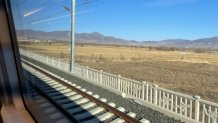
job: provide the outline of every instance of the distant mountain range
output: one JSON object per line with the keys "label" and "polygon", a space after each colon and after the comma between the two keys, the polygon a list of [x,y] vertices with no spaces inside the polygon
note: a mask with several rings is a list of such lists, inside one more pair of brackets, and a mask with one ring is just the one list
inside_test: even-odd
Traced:
{"label": "distant mountain range", "polygon": [[[117,38],[110,36],[105,36],[97,32],[92,32],[94,33],[76,33],[76,43],[85,43],[96,44],[115,45],[129,45],[144,46],[163,47],[167,47],[186,48],[203,48],[218,49],[218,36],[210,38],[205,38],[194,40],[176,39],[172,39],[157,41],[142,41],[128,40]],[[58,31],[48,32],[29,30],[17,30],[17,34],[19,39],[39,39],[48,40],[63,41],[65,42],[70,40],[70,32],[68,31]]]}

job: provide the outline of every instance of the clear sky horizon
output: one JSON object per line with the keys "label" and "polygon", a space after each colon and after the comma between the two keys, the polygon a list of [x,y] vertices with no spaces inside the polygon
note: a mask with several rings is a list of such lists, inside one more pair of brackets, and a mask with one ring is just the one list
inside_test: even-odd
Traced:
{"label": "clear sky horizon", "polygon": [[[131,40],[144,41],[171,39],[186,39],[191,40],[208,37],[218,36],[218,15],[217,17],[218,9],[218,0],[98,0],[82,6],[78,6],[85,2],[84,0],[77,0],[76,28],[76,32],[84,32],[88,33],[93,32],[98,32],[104,35]],[[13,0],[13,2],[17,2],[18,7],[13,6],[15,15],[18,19],[18,15],[22,15],[22,22],[15,18],[16,26],[20,29],[31,29],[45,31],[66,30],[70,30],[70,14],[60,5],[64,5],[70,8],[70,0],[48,0],[36,2],[35,0],[29,0],[22,3],[22,0]],[[24,7],[19,13],[15,10],[20,7]]]}

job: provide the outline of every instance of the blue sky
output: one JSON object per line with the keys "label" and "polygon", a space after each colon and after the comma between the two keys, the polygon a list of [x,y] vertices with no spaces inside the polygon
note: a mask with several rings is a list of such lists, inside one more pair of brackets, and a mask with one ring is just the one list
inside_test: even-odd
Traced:
{"label": "blue sky", "polygon": [[[200,38],[218,36],[218,0],[96,0],[98,1],[82,6],[78,6],[76,9],[77,13],[76,18],[76,32],[99,32],[105,35],[118,37],[119,38],[142,41],[172,39],[196,39]],[[53,0],[27,0],[19,5],[22,0],[14,0],[14,4],[19,6],[14,8],[14,12],[15,18],[21,17],[21,19],[16,19],[16,24],[18,29],[25,28],[45,31],[66,30],[70,30],[70,17],[69,13],[63,9],[62,4],[70,7],[70,0],[56,0],[59,4]],[[82,4],[86,0],[77,0],[78,5]],[[16,9],[21,9],[21,11],[16,11]]]}

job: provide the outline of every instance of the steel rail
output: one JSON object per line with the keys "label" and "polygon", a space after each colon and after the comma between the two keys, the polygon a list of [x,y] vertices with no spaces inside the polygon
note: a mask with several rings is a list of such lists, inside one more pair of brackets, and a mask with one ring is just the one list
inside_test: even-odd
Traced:
{"label": "steel rail", "polygon": [[129,123],[139,123],[141,122],[136,119],[122,112],[115,108],[100,100],[96,98],[91,95],[90,95],[85,92],[84,92],[77,88],[65,82],[59,78],[56,77],[48,73],[42,69],[39,68],[29,63],[22,59],[22,62],[35,69],[38,71],[39,71],[45,75],[51,78],[56,81],[60,82],[60,84],[62,84],[68,88],[69,88],[86,98],[95,103],[103,108],[119,117]]}
{"label": "steel rail", "polygon": [[[71,121],[73,122],[71,123],[81,123],[79,121],[74,118],[72,118],[74,117],[65,110],[58,104],[55,102],[44,92],[32,83],[32,80],[27,80],[31,85],[31,86],[35,88],[38,93],[39,91],[40,95],[41,95],[47,99],[47,101],[48,99],[51,104],[52,104],[59,110]],[[28,64],[28,65],[32,67],[32,66]]]}

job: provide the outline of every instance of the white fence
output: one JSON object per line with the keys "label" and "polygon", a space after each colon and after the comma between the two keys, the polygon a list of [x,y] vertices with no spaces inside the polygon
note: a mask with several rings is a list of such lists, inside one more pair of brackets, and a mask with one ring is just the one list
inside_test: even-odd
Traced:
{"label": "white fence", "polygon": [[153,85],[149,84],[144,81],[142,82],[130,79],[116,75],[105,72],[101,70],[97,70],[87,67],[75,64],[73,71],[69,72],[69,64],[61,60],[46,56],[38,54],[25,51],[20,48],[20,52],[22,56],[36,60],[40,62],[74,75],[80,78],[87,80],[92,83],[96,84],[102,87],[118,92],[124,96],[135,99],[137,101],[148,106],[152,106],[152,108],[187,122],[213,123],[218,123],[218,104],[207,101],[202,99],[198,96],[191,96],[176,92],[158,87],[157,85]]}

